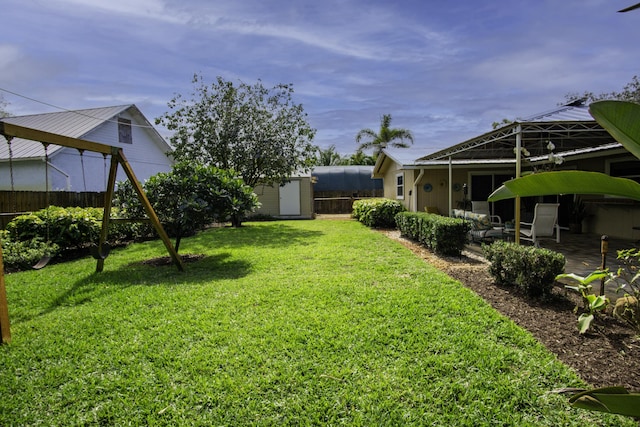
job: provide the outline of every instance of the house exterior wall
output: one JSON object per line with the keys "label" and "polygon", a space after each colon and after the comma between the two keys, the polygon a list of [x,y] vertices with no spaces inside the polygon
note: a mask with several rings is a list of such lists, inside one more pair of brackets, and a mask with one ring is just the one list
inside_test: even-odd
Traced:
{"label": "house exterior wall", "polygon": [[[396,199],[395,177],[401,172],[405,178],[405,197],[402,204],[412,211],[424,211],[426,207],[436,207],[441,214],[447,215],[449,206],[448,167],[426,169],[415,189],[412,184],[421,171],[414,168],[402,170],[397,164],[388,159],[381,170],[384,182],[384,198]],[[580,197],[585,203],[590,216],[583,222],[583,232],[600,235],[606,234],[612,237],[631,240],[640,240],[640,231],[632,228],[640,226],[640,202],[601,195],[585,195]],[[468,200],[471,200],[473,177],[478,175],[515,176],[515,169],[508,167],[454,166],[452,170],[452,182],[461,188],[453,193],[452,207],[456,209],[463,198],[462,184],[468,183]],[[609,173],[609,163],[617,161],[635,159],[627,153],[614,153],[567,161],[557,169],[568,170],[582,170]],[[547,198],[556,196],[548,196],[530,200],[523,200],[521,215],[522,220],[526,219],[528,214],[527,209],[535,205],[536,201],[548,201]],[[512,202],[508,200],[500,202],[506,206],[509,213],[501,220],[506,221],[514,218]],[[409,196],[409,190],[416,191],[417,199],[415,209],[411,204],[412,197]],[[523,172],[531,171],[531,167],[523,164]],[[430,184],[432,191],[425,191],[425,184]],[[568,208],[561,203],[561,210]]]}
{"label": "house exterior wall", "polygon": [[[124,154],[138,180],[142,183],[151,176],[161,172],[169,172],[174,162],[166,154],[167,148],[159,145],[156,140],[150,133],[154,131],[142,126],[135,125],[145,125],[127,110],[118,116],[132,121],[132,128],[131,126],[132,144],[120,143],[118,139],[118,123],[114,121],[105,122],[82,138],[88,140],[114,146],[122,147]],[[87,191],[103,191],[105,187],[101,172],[104,170],[103,159],[101,155],[94,153],[90,156],[85,152],[85,166],[89,160],[92,166],[98,173],[96,177],[92,179],[92,188],[87,188]],[[125,172],[119,166],[117,180],[122,181],[127,179]],[[81,162],[77,156],[68,166],[73,167]],[[83,183],[75,179],[73,183],[76,188]],[[106,173],[108,177],[109,160],[108,160]],[[94,156],[93,160],[87,159]]]}
{"label": "house exterior wall", "polygon": [[[115,119],[106,121],[80,138],[82,139],[116,147],[122,147],[123,152],[137,179],[142,182],[160,172],[169,172],[174,162],[165,153],[171,149],[156,133],[154,129],[149,129],[146,121],[133,107],[119,113],[119,117],[131,120],[132,144],[120,143],[118,139],[118,124]],[[49,191],[105,191],[110,164],[110,157],[106,162],[101,154],[87,151],[84,152],[81,159],[79,151],[73,148],[65,147],[49,151]],[[45,180],[44,153],[40,151],[41,158],[32,157],[26,160],[13,159],[14,189],[24,191],[45,191]],[[12,190],[11,186],[9,162],[2,162],[0,166],[0,190]],[[119,165],[117,181],[127,180],[124,170]]]}
{"label": "house exterior wall", "polygon": [[[12,166],[13,172],[14,189],[17,191],[21,190],[26,191],[45,191],[45,173],[44,162],[39,160],[29,160],[25,161],[15,161]],[[0,167],[0,190],[8,191],[12,190],[11,185],[11,171],[8,163],[3,163]]]}
{"label": "house exterior wall", "polygon": [[[426,207],[435,208],[443,215],[448,215],[449,205],[449,173],[448,169],[426,169],[415,190],[418,196],[417,202],[416,211],[424,211]],[[452,169],[452,181],[454,185],[457,184],[456,191],[452,191],[452,209],[457,208],[456,202],[461,201],[463,197],[462,189],[462,184],[467,183],[467,170]],[[427,191],[430,187],[432,191]]]}
{"label": "house exterior wall", "polygon": [[[277,185],[272,186],[260,185],[253,190],[258,196],[261,206],[253,215],[265,215],[277,218],[280,218],[280,187]],[[290,179],[300,181],[300,215],[286,218],[305,219],[309,219],[313,218],[313,191],[311,181],[311,177],[300,177]]]}

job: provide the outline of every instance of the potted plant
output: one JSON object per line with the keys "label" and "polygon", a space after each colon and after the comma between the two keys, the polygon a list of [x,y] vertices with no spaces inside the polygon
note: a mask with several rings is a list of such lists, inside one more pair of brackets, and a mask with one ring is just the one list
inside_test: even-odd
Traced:
{"label": "potted plant", "polygon": [[588,214],[584,202],[578,197],[576,197],[570,206],[569,213],[569,232],[579,234],[582,232],[582,221],[586,218]]}

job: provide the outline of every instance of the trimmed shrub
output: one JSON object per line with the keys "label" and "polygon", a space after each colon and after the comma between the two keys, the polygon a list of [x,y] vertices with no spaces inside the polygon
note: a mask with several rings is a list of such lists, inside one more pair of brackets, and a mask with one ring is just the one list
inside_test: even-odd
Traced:
{"label": "trimmed shrub", "polygon": [[[68,249],[79,248],[98,241],[102,225],[103,208],[89,208],[71,207],[67,208],[52,206],[47,209],[15,217],[6,227],[10,240],[15,243],[37,241],[49,243],[58,247],[63,250]],[[108,240],[113,244],[123,241],[134,240],[149,236],[153,230],[150,224],[144,224],[132,222],[116,223],[111,221],[109,229]],[[112,216],[119,215],[116,207],[112,211]]]}
{"label": "trimmed shrub", "polygon": [[73,207],[67,208],[51,206],[42,210],[14,218],[6,227],[12,240],[16,242],[20,241],[24,242],[36,239],[55,244],[64,249],[81,246],[86,243],[97,241],[99,236],[103,211],[99,208],[85,208]]}
{"label": "trimmed shrub", "polygon": [[53,257],[60,251],[57,245],[44,242],[36,238],[28,241],[12,241],[8,232],[4,230],[0,230],[0,239],[2,244],[3,260],[4,266],[8,271],[15,270],[21,270],[28,269],[35,265],[39,260],[45,256]]}
{"label": "trimmed shrub", "polygon": [[462,219],[445,217],[443,216],[421,212],[401,212],[395,215],[396,224],[402,235],[417,241],[438,254],[456,256],[460,256],[465,244],[467,240],[467,234],[470,228],[469,222]]}
{"label": "trimmed shrub", "polygon": [[546,295],[551,292],[556,276],[563,272],[566,261],[564,255],[547,249],[538,248],[531,246],[524,246],[514,243],[499,241],[489,245],[482,245],[484,255],[490,263],[489,271],[498,285],[507,286],[515,286],[528,295],[534,297]]}
{"label": "trimmed shrub", "polygon": [[404,206],[400,201],[383,198],[373,198],[369,199],[356,200],[353,204],[352,217],[369,227],[378,228],[396,228],[395,215],[406,210]]}

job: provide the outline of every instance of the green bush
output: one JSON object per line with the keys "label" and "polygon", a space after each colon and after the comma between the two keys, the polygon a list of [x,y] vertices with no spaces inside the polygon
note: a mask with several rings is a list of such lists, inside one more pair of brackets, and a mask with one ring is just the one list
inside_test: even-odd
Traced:
{"label": "green bush", "polygon": [[74,207],[66,208],[54,206],[32,213],[19,216],[13,219],[6,227],[12,241],[26,242],[36,239],[58,245],[61,249],[79,247],[86,243],[97,241],[99,237],[103,212],[101,208],[84,208]]}
{"label": "green bush", "polygon": [[[49,243],[58,247],[62,250],[79,248],[97,242],[101,233],[103,208],[89,208],[71,207],[67,208],[52,206],[49,208],[16,217],[6,227],[10,240],[15,243],[36,241]],[[136,240],[149,236],[153,231],[151,225],[132,222],[125,222],[119,223],[111,222],[107,239],[112,244],[124,241]],[[118,209],[112,209],[112,217],[119,215]]]}
{"label": "green bush", "polygon": [[445,217],[438,215],[419,212],[399,212],[395,217],[397,227],[403,235],[419,242],[438,254],[456,256],[460,256],[467,239],[467,234],[470,228],[469,222],[462,219]]}
{"label": "green bush", "polygon": [[59,251],[58,245],[44,242],[37,238],[25,241],[12,241],[8,232],[4,230],[0,230],[0,239],[2,244],[3,260],[4,265],[7,270],[21,270],[28,269],[35,265],[42,257],[47,256],[54,257]]}
{"label": "green bush", "polygon": [[400,201],[382,198],[365,199],[357,200],[353,204],[352,217],[369,227],[378,228],[396,228],[395,215],[406,210],[404,206]]}
{"label": "green bush", "polygon": [[563,272],[565,264],[565,257],[561,254],[550,250],[501,241],[488,245],[483,245],[482,249],[486,258],[490,263],[489,271],[498,285],[517,287],[530,296],[542,296],[550,293],[557,275]]}

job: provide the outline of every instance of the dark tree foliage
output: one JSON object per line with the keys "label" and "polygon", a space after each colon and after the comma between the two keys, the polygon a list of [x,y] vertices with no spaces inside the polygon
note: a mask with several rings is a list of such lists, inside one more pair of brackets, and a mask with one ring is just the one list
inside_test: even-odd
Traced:
{"label": "dark tree foliage", "polygon": [[[242,179],[230,171],[202,165],[192,162],[183,162],[174,166],[171,172],[157,174],[149,178],[142,186],[153,208],[168,234],[176,238],[176,252],[182,237],[192,235],[214,222],[221,222],[231,220],[234,226],[239,226],[244,214],[255,210],[260,205],[252,188],[244,183]],[[130,182],[119,183],[113,203],[125,217],[135,218],[144,216],[144,210],[136,195]]]}
{"label": "dark tree foliage", "polygon": [[602,93],[597,95],[590,91],[586,91],[581,94],[579,93],[570,93],[565,95],[565,101],[561,104],[565,105],[580,100],[588,104],[600,100],[616,100],[640,103],[640,81],[638,76],[634,76],[630,82],[626,84],[620,92],[615,91]]}
{"label": "dark tree foliage", "polygon": [[220,77],[210,85],[205,84],[200,76],[195,75],[193,79],[194,90],[189,100],[178,94],[167,104],[171,111],[156,119],[156,124],[161,124],[174,133],[169,139],[175,150],[172,154],[179,161],[195,161],[225,169],[232,169],[241,175],[245,183],[254,188],[258,184],[283,184],[296,172],[309,170],[314,163],[317,147],[311,144],[316,131],[307,122],[302,105],[293,103],[293,86],[286,84],[279,84],[270,89],[265,88],[260,80],[254,86],[243,83],[235,84]]}

